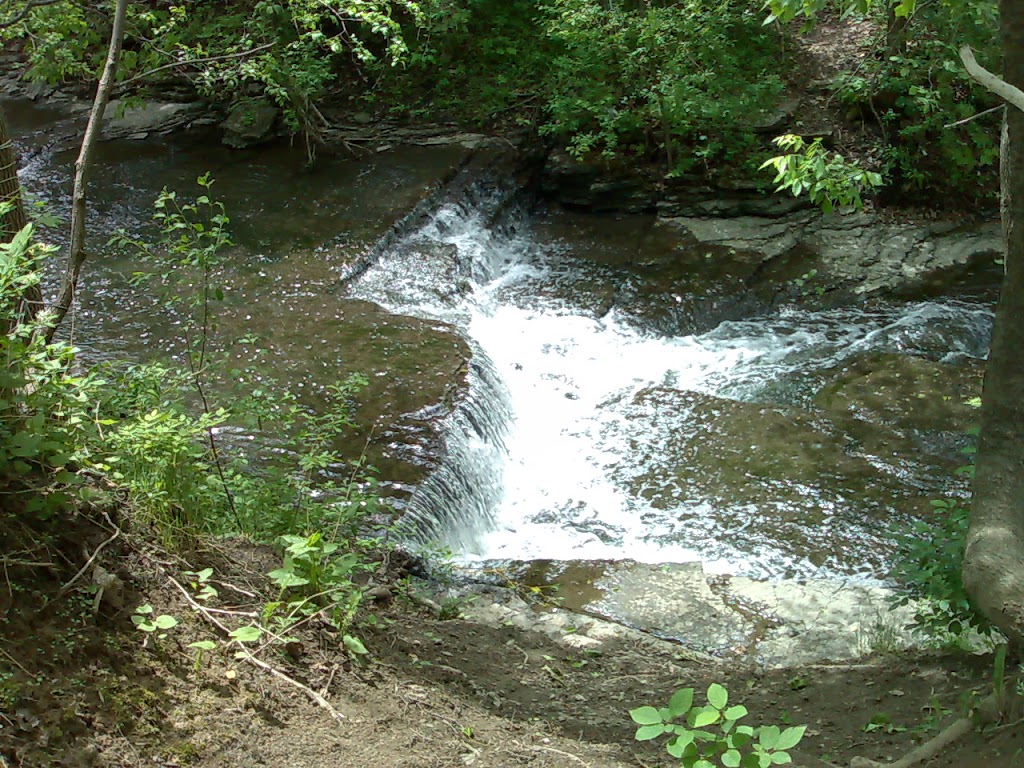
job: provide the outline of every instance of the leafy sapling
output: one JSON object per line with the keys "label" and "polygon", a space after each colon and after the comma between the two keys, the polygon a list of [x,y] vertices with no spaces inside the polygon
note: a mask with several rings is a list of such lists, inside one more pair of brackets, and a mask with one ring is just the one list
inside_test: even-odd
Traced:
{"label": "leafy sapling", "polygon": [[749,713],[743,705],[729,706],[727,689],[715,682],[707,690],[707,706],[695,705],[693,688],[681,689],[672,696],[667,707],[643,706],[630,711],[630,716],[639,726],[634,737],[639,741],[653,740],[667,734],[666,751],[673,757],[679,759],[681,768],[767,768],[793,762],[787,750],[797,745],[803,737],[806,725],[782,729],[775,725],[754,727],[737,723]]}

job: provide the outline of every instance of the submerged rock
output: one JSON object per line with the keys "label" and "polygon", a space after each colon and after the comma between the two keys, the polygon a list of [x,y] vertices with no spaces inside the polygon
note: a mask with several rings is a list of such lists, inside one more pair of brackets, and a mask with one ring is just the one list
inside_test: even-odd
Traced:
{"label": "submerged rock", "polygon": [[[455,588],[458,593],[472,597],[463,614],[482,623],[531,629],[551,635],[574,647],[597,648],[609,641],[626,640],[635,644],[643,634],[680,643],[696,661],[713,656],[754,661],[772,667],[788,667],[828,660],[847,660],[879,651],[890,652],[914,645],[917,640],[907,628],[913,616],[914,606],[892,607],[892,590],[877,586],[850,584],[827,579],[762,581],[734,576],[707,576],[700,562],[643,563],[630,560],[532,560],[482,562],[470,576],[474,583]],[[544,605],[531,605],[501,589],[480,584],[496,581],[490,574],[501,574],[502,584],[510,583],[520,591],[548,596]]]}

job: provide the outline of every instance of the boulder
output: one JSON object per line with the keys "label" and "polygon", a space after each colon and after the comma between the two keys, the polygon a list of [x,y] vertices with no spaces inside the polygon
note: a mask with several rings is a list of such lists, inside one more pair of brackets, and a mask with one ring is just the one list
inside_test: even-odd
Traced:
{"label": "boulder", "polygon": [[220,125],[223,132],[222,141],[228,146],[241,149],[264,143],[275,137],[275,127],[280,111],[277,107],[265,99],[259,98],[245,98],[237,101],[232,105],[227,117]]}

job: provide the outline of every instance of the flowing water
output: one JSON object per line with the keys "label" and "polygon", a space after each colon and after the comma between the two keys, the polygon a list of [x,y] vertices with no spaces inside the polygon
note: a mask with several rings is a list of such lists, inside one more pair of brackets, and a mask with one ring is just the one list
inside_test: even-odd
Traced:
{"label": "flowing water", "polygon": [[[422,540],[436,539],[452,548],[464,562],[545,558],[632,559],[653,562],[700,560],[713,569],[758,576],[853,574],[876,578],[883,570],[890,549],[884,528],[899,515],[891,482],[877,495],[831,486],[830,452],[822,447],[817,468],[821,482],[793,482],[782,466],[755,500],[701,477],[678,483],[679,440],[689,443],[710,467],[735,461],[736,446],[718,434],[716,420],[694,413],[712,406],[718,418],[731,416],[752,424],[749,404],[799,407],[809,405],[820,382],[817,374],[871,354],[920,355],[951,364],[984,357],[991,316],[988,306],[956,300],[811,311],[785,307],[751,320],[724,322],[701,334],[670,336],[655,333],[615,309],[595,315],[588,296],[573,292],[581,277],[559,286],[565,270],[562,247],[537,240],[526,216],[489,226],[480,206],[446,206],[425,228],[375,266],[356,287],[356,294],[385,301],[392,309],[439,318],[460,326],[473,344],[478,368],[468,409],[452,429],[454,468],[458,475],[421,494],[412,504]],[[895,465],[877,470],[883,480],[903,471]],[[808,439],[797,424],[784,440]],[[463,286],[455,295],[441,290],[454,280]]]}
{"label": "flowing water", "polygon": [[[348,255],[365,248],[459,158],[453,150],[406,150],[357,161],[330,160],[309,173],[287,149],[230,153],[205,143],[178,141],[103,144],[93,190],[99,233],[123,227],[145,236],[151,202],[162,185],[182,187],[211,169],[230,210],[243,257],[229,301],[237,325],[270,339],[258,363],[279,374],[282,369],[313,390],[369,363],[350,351],[362,344],[384,344],[383,335],[351,321],[377,305],[428,321],[412,334],[450,334],[449,323],[472,348],[468,395],[448,420],[446,460],[415,491],[405,513],[415,542],[447,545],[466,563],[505,558],[630,558],[652,562],[702,560],[713,569],[757,576],[806,575],[881,576],[890,552],[884,529],[906,518],[912,501],[948,491],[943,478],[902,458],[856,446],[819,417],[819,394],[832,372],[866,359],[911,356],[961,367],[984,357],[991,318],[988,305],[951,300],[865,306],[815,311],[782,306],[744,320],[714,323],[694,311],[676,334],[660,331],[621,299],[637,277],[631,264],[575,258],[566,253],[608,250],[602,222],[562,215],[539,219],[506,207],[509,192],[485,188],[476,199],[445,205],[419,230],[399,241],[341,296],[335,285]],[[132,289],[127,280],[134,264],[97,246],[82,294],[90,297],[76,317],[76,334],[95,356],[144,357],[174,348],[174,320],[151,298]],[[70,153],[43,150],[41,128],[55,118],[34,108],[7,108],[31,158],[23,175],[28,188],[66,212]],[[390,408],[412,413],[416,394],[437,401],[423,383],[434,371],[411,383],[398,379],[386,395]],[[629,233],[630,222],[609,222],[607,229]],[[687,296],[660,297],[685,305]]]}

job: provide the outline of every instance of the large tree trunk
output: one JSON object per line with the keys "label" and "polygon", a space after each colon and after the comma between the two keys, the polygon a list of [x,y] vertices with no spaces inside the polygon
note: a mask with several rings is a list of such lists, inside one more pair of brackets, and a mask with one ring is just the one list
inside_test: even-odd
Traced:
{"label": "large tree trunk", "polygon": [[[1024,647],[1024,111],[1008,105],[1004,129],[1002,165],[1003,222],[1006,245],[1006,271],[996,315],[982,398],[981,425],[972,507],[963,568],[964,585],[980,609],[1017,647]],[[1001,0],[1000,4],[1005,82],[1024,88],[1024,0]]]}
{"label": "large tree trunk", "polygon": [[[28,224],[18,174],[18,160],[12,139],[9,133],[5,116],[0,108],[0,203],[10,203],[11,207],[0,219],[0,236],[4,242],[8,242]],[[27,288],[22,296],[18,316],[21,321],[34,319],[42,305],[41,291],[37,283]],[[6,333],[11,328],[2,328]]]}

